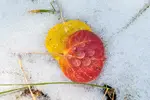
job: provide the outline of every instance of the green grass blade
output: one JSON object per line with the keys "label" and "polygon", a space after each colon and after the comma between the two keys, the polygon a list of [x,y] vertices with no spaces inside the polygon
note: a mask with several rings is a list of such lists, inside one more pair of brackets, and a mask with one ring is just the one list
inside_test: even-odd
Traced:
{"label": "green grass blade", "polygon": [[54,15],[55,11],[53,10],[41,9],[34,9],[36,10],[31,10],[28,12],[33,13],[53,13]]}
{"label": "green grass blade", "polygon": [[20,88],[17,88],[4,91],[0,92],[0,95],[10,93],[15,91],[19,91],[27,88],[28,87],[24,87]]}
{"label": "green grass blade", "polygon": [[102,86],[95,84],[82,83],[70,82],[41,82],[43,83],[39,83],[25,84],[0,84],[0,86],[29,86],[27,85],[34,86],[39,86],[46,85],[55,84],[53,85],[58,84],[68,84],[81,85],[87,85],[88,86],[100,88],[107,89],[107,87]]}

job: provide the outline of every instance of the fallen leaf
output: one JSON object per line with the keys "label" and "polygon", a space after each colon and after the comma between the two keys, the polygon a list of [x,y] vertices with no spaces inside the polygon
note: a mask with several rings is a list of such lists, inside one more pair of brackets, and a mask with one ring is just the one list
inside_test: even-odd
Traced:
{"label": "fallen leaf", "polygon": [[45,45],[49,53],[57,60],[59,60],[60,56],[63,52],[65,47],[65,43],[69,35],[70,35],[79,30],[87,30],[91,31],[90,27],[86,24],[83,22],[79,20],[71,20],[61,23],[57,24],[52,28],[48,31],[48,34],[46,38]]}
{"label": "fallen leaf", "polygon": [[104,47],[102,41],[97,35],[92,32],[85,30],[81,30],[74,33],[75,34],[70,35],[66,43],[65,51],[63,52],[63,56],[60,58],[59,63],[63,72],[67,78],[68,77],[71,80],[75,82],[88,82],[93,80],[97,78],[99,75],[103,67],[105,59]]}

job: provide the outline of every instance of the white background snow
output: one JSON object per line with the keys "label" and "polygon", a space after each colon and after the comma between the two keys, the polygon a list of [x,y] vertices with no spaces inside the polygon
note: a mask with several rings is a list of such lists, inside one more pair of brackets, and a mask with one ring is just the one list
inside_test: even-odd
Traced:
{"label": "white background snow", "polygon": [[[117,91],[117,100],[123,100],[127,98],[126,100],[149,100],[150,96],[150,40],[150,9],[143,13],[129,28],[118,34],[116,34],[117,31],[127,24],[130,19],[149,1],[147,0],[58,0],[59,4],[61,4],[64,14],[67,19],[79,19],[87,22],[92,28],[103,40],[106,45],[107,60],[102,73],[99,78],[92,83],[105,84],[103,83],[113,86]],[[49,29],[57,23],[59,22],[56,15],[50,14],[29,14],[28,11],[32,9],[37,9],[44,8],[51,9],[50,0],[36,0],[33,2],[30,0],[0,0],[0,83],[24,83],[24,78],[18,64],[18,60],[17,56],[11,53],[18,52],[46,52],[44,45],[45,36],[46,36]],[[30,78],[30,82],[62,81],[69,81],[63,74],[60,69],[58,65],[52,58],[50,55],[23,55],[23,65]],[[51,100],[101,100],[103,95],[101,89],[91,88],[86,86],[72,85],[49,85],[47,86],[38,86],[37,88],[48,94]],[[0,100],[16,100],[16,96],[20,94],[16,93],[3,96],[0,96]],[[0,87],[0,91],[7,90],[13,87]],[[31,100],[31,98],[21,98],[18,100]]]}

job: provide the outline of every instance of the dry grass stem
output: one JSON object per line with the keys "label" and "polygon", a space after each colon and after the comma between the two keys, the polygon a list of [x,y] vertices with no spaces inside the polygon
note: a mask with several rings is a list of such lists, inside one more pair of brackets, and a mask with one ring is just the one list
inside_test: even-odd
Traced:
{"label": "dry grass stem", "polygon": [[[19,59],[18,62],[21,69],[23,73],[26,85],[27,84],[29,84],[27,77],[27,75],[24,70],[22,63],[21,55],[18,55]],[[29,90],[31,94],[33,100],[36,100],[36,98],[31,89],[31,87],[32,86],[28,85]]]}

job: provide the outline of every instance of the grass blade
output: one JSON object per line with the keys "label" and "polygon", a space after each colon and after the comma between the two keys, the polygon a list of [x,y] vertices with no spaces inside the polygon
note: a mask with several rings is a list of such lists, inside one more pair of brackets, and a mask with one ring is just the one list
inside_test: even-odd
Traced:
{"label": "grass blade", "polygon": [[28,87],[24,87],[20,88],[17,88],[4,91],[0,92],[0,95],[13,92],[16,91],[18,91],[26,89]]}
{"label": "grass blade", "polygon": [[27,85],[34,86],[38,86],[47,85],[54,84],[52,85],[59,84],[68,84],[72,85],[70,84],[79,85],[84,85],[94,87],[106,89],[110,89],[107,87],[96,84],[80,83],[72,82],[41,82],[43,83],[39,83],[25,84],[0,84],[0,86],[29,86]]}

